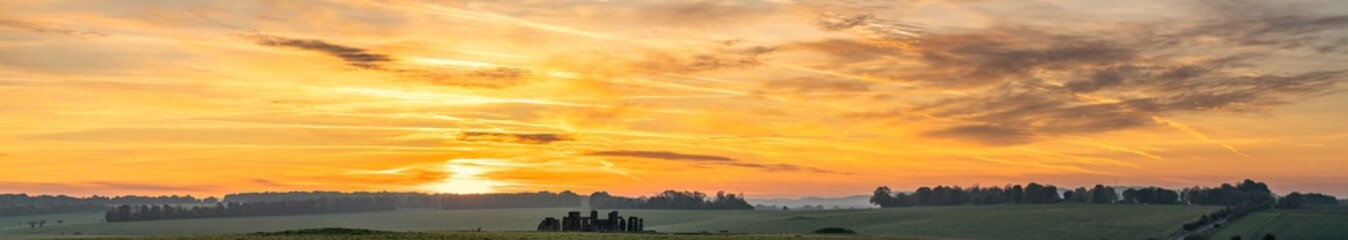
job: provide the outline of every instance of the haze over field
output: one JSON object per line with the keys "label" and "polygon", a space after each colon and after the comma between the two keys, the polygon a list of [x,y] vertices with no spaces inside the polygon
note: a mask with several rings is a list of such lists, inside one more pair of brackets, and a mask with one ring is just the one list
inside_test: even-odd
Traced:
{"label": "haze over field", "polygon": [[1062,186],[1209,186],[1250,178],[1275,183],[1277,193],[1300,191],[1347,195],[1348,95],[1342,93],[1348,69],[1348,1],[975,1],[906,0],[884,1],[780,0],[742,1],[402,1],[0,1],[0,165],[0,192],[85,195],[170,194],[217,196],[234,192],[306,190],[484,193],[571,190],[582,194],[602,190],[625,196],[651,195],[665,189],[728,190],[755,199],[812,196],[855,196],[884,185],[902,191],[933,185],[993,186],[1034,181]]}

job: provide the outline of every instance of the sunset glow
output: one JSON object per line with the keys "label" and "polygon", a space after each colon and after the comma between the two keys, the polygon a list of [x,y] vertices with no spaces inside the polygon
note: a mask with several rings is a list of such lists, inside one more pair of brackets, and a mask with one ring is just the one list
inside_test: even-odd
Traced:
{"label": "sunset glow", "polygon": [[1317,1],[1275,5],[1261,1],[834,1],[816,0],[732,1],[57,1],[0,1],[0,177],[0,192],[67,194],[169,194],[220,195],[231,192],[309,190],[480,193],[569,190],[585,194],[600,190],[637,197],[669,189],[742,192],[749,197],[865,195],[882,184],[897,189],[936,185],[998,185],[1036,181],[1065,186],[1208,186],[1250,178],[1276,183],[1275,190],[1348,194],[1348,95],[1342,92],[1348,77],[1348,23],[1342,20],[1348,1]]}
{"label": "sunset glow", "polygon": [[505,183],[487,178],[484,175],[491,172],[493,167],[498,167],[502,162],[491,160],[458,159],[446,162],[445,171],[451,175],[440,182],[430,184],[426,186],[434,192],[464,194],[489,193],[496,192],[498,187],[505,187],[510,186]]}

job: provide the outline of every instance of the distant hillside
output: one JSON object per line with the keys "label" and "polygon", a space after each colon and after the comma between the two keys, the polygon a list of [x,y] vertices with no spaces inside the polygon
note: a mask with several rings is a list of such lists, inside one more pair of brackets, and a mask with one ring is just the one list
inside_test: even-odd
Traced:
{"label": "distant hillside", "polygon": [[837,197],[812,197],[790,198],[752,198],[748,199],[750,204],[759,205],[767,205],[786,206],[792,208],[797,208],[808,205],[811,206],[823,205],[826,209],[831,209],[835,206],[842,208],[873,208],[877,207],[869,202],[870,196],[864,195],[855,195],[857,196]]}

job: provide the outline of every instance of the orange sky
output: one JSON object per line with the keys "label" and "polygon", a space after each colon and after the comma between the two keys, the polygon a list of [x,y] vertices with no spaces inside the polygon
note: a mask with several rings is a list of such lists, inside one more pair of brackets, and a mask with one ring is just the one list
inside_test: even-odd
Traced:
{"label": "orange sky", "polygon": [[1185,1],[877,1],[770,0],[756,1],[446,1],[0,1],[0,192],[87,194],[173,194],[218,195],[231,192],[285,190],[380,190],[470,193],[550,190],[609,191],[626,195],[650,194],[665,189],[744,192],[750,197],[866,194],[881,184],[904,190],[924,185],[997,185],[1035,181],[1071,187],[1098,184],[1178,186],[1213,185],[1250,178],[1268,182],[1278,191],[1311,191],[1348,195],[1348,94],[1341,94],[1348,71],[1348,5],[1343,2]]}

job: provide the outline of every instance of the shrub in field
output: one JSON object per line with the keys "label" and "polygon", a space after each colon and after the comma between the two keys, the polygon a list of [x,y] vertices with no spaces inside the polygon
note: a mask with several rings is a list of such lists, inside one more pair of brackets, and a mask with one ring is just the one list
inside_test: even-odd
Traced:
{"label": "shrub in field", "polygon": [[813,233],[818,234],[856,234],[856,232],[848,229],[836,227],[829,227],[827,228],[823,228],[813,231]]}

